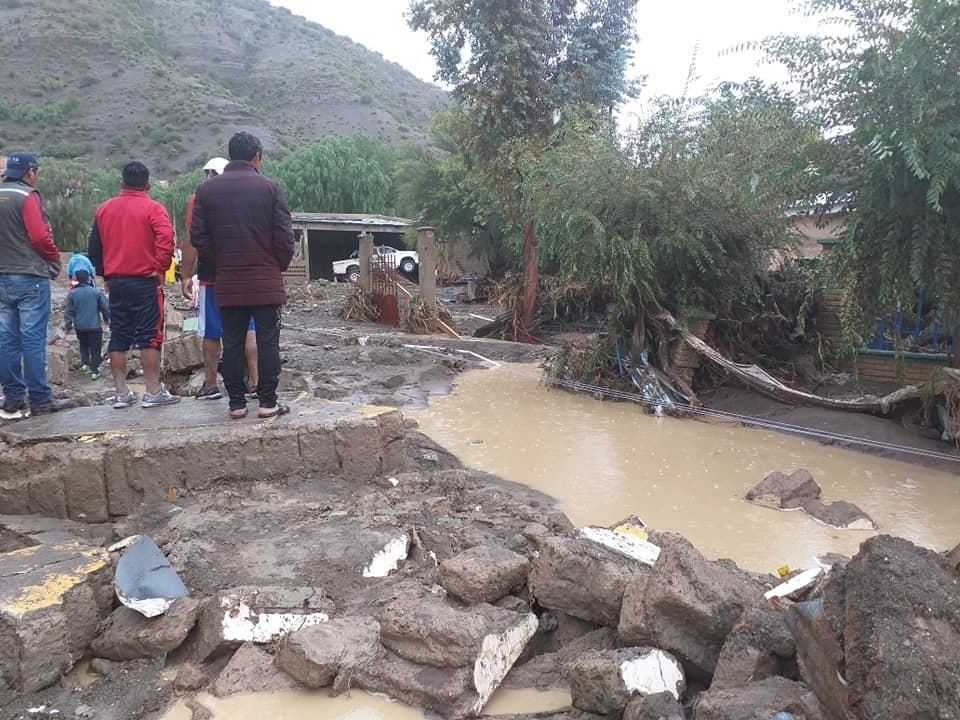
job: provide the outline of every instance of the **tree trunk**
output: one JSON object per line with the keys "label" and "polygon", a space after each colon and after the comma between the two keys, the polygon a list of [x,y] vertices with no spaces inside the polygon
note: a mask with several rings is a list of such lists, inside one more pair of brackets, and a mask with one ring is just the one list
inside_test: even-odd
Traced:
{"label": "tree trunk", "polygon": [[960,325],[958,325],[953,334],[954,352],[951,364],[951,367],[956,368],[960,368]]}
{"label": "tree trunk", "polygon": [[528,331],[532,328],[537,309],[538,295],[538,241],[533,218],[526,220],[524,232],[522,259],[522,286],[521,321],[522,329]]}

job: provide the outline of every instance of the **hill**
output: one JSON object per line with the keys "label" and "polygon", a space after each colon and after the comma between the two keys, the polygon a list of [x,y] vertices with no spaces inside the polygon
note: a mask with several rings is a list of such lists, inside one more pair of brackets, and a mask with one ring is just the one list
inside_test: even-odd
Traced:
{"label": "hill", "polygon": [[422,142],[431,112],[444,102],[444,92],[364,47],[263,0],[3,0],[0,15],[0,152],[26,147],[44,156],[87,158],[94,166],[117,166],[131,158],[144,159],[160,178],[197,165],[239,128],[260,135],[268,152],[279,153],[331,134],[367,134],[389,143]]}

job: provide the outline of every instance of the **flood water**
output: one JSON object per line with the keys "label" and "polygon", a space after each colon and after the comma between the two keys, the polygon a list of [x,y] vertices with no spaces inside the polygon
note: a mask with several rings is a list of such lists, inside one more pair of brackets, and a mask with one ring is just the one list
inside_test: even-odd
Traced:
{"label": "flood water", "polygon": [[[465,464],[520,482],[554,496],[574,523],[608,525],[635,513],[653,528],[683,534],[710,558],[729,557],[750,570],[770,572],[787,563],[792,568],[814,567],[816,556],[830,551],[852,555],[870,532],[831,529],[800,512],[780,512],[747,504],[742,495],[769,472],[807,468],[822,487],[825,501],[843,499],[859,505],[885,531],[942,551],[960,541],[960,476],[823,445],[779,433],[646,415],[637,404],[600,402],[588,396],[548,389],[539,382],[539,371],[529,366],[506,366],[501,369],[463,373],[450,395],[432,397],[428,408],[404,413],[418,420],[422,431],[459,456]],[[197,700],[219,720],[313,720],[422,720],[423,714],[398,703],[358,691],[332,700],[324,691],[250,695],[219,699],[201,694]],[[570,705],[567,693],[500,690],[484,710],[491,715],[552,710]],[[164,720],[189,720],[192,713],[181,701]]]}

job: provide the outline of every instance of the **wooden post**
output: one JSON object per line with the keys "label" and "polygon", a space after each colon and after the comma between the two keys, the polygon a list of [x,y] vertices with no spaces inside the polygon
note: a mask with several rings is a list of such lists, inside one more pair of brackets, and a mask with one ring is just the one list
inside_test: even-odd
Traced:
{"label": "wooden post", "polygon": [[359,285],[362,291],[368,294],[372,292],[372,282],[371,259],[374,249],[374,238],[372,233],[364,231],[358,235],[359,241],[359,250],[358,255],[360,270]]}
{"label": "wooden post", "polygon": [[435,305],[437,301],[436,280],[437,257],[434,227],[419,227],[417,233],[417,250],[420,262],[419,269],[419,281],[420,297],[422,302],[429,305]]}
{"label": "wooden post", "polygon": [[311,269],[309,243],[309,233],[306,225],[303,225],[298,228],[301,232],[302,256],[305,267],[304,276],[305,281],[308,282],[316,278],[311,278]]}

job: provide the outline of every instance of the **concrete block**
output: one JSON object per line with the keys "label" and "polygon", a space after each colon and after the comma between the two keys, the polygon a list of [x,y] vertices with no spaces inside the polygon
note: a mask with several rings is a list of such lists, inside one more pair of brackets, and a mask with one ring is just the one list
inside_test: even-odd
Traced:
{"label": "concrete block", "polygon": [[299,433],[300,458],[304,467],[312,471],[328,475],[334,475],[339,473],[339,460],[336,449],[335,440],[335,423],[326,423],[317,428],[307,429]]}
{"label": "concrete block", "polygon": [[248,642],[260,644],[277,642],[291,632],[312,625],[328,621],[332,603],[324,598],[319,588],[253,587],[239,587],[217,593],[205,603],[200,613],[197,649],[198,660],[205,661]]}
{"label": "concrete block", "polygon": [[196,623],[200,608],[200,602],[193,598],[182,598],[175,601],[164,614],[151,618],[146,618],[138,612],[125,607],[118,607],[102,625],[92,645],[92,651],[96,656],[118,661],[159,656],[171,651],[180,646]]}
{"label": "concrete block", "polygon": [[163,351],[163,371],[178,373],[192,370],[203,366],[202,341],[197,333],[187,333],[182,335],[170,336],[165,339]]}
{"label": "concrete block", "polygon": [[679,661],[668,653],[654,648],[626,648],[617,650],[596,651],[583,654],[576,658],[565,667],[565,674],[570,685],[573,706],[588,712],[619,717],[633,696],[653,695],[666,692],[678,700],[686,688],[685,676]]}
{"label": "concrete block", "polygon": [[352,675],[355,670],[379,659],[382,653],[379,637],[379,624],[373,618],[357,617],[346,617],[311,626],[291,633],[280,647],[276,659],[277,666],[300,683],[309,688],[321,688],[332,685],[339,674]]}
{"label": "concrete block", "polygon": [[500,599],[525,583],[531,565],[527,558],[499,545],[478,545],[442,562],[440,566],[440,583],[452,595],[468,603],[492,603]]}
{"label": "concrete block", "polygon": [[771,676],[784,674],[787,666],[793,664],[796,651],[796,645],[784,620],[783,614],[771,605],[757,605],[747,608],[725,639],[720,652],[710,688],[729,688],[740,687]]}
{"label": "concrete block", "polygon": [[296,689],[300,686],[294,679],[276,666],[273,655],[250,643],[244,643],[233,655],[216,679],[212,687],[213,694],[219,698],[241,693],[272,693]]}
{"label": "concrete block", "polygon": [[109,517],[109,510],[103,465],[102,454],[89,448],[77,448],[71,451],[69,476],[64,484],[65,489],[68,515],[71,519],[84,520],[88,522],[105,522]]}
{"label": "concrete block", "polygon": [[120,517],[128,515],[135,506],[134,494],[127,480],[126,459],[127,453],[125,447],[108,446],[104,449],[103,458],[103,466],[104,480],[107,497],[108,512],[111,517]]}
{"label": "concrete block", "polygon": [[66,344],[61,341],[61,343],[47,346],[46,370],[48,383],[55,385],[61,386],[65,384],[69,376],[70,362],[71,357],[74,353],[72,347]]}
{"label": "concrete block", "polygon": [[410,546],[410,537],[405,533],[401,533],[387,542],[382,549],[373,556],[369,564],[364,567],[362,575],[366,578],[379,578],[386,577],[398,568],[400,562],[407,558]]}
{"label": "concrete block", "polygon": [[692,720],[769,720],[779,713],[789,713],[799,718],[818,717],[808,713],[806,694],[807,690],[802,684],[777,676],[758,681],[744,687],[728,689],[711,689],[699,695],[693,707]]}
{"label": "concrete block", "polygon": [[376,417],[364,417],[362,418],[350,418],[337,425],[334,435],[336,451],[342,474],[346,479],[366,480],[378,476],[381,472],[380,443],[380,433]]}
{"label": "concrete block", "polygon": [[56,682],[80,657],[94,637],[99,614],[94,587],[109,582],[110,561],[105,549],[84,545],[78,541],[36,545],[0,555],[0,690],[35,691]]}
{"label": "concrete block", "polygon": [[671,693],[665,692],[657,694],[642,696],[631,699],[623,712],[623,720],[687,720],[683,707]]}
{"label": "concrete block", "polygon": [[773,472],[748,491],[746,499],[755,504],[780,509],[790,509],[798,507],[806,500],[819,498],[822,490],[807,470],[801,469],[787,475],[780,472]]}

